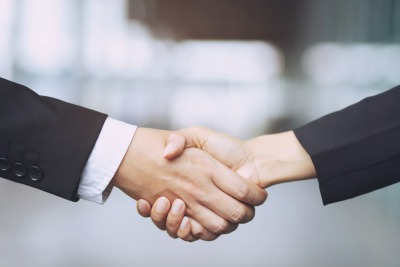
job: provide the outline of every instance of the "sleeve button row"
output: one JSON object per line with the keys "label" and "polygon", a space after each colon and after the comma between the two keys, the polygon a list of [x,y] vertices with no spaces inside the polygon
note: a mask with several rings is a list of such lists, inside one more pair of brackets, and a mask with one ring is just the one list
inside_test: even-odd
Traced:
{"label": "sleeve button row", "polygon": [[19,178],[23,178],[27,175],[30,180],[34,182],[38,182],[42,180],[44,175],[43,176],[43,172],[39,167],[35,166],[30,167],[27,171],[27,169],[25,165],[21,163],[13,163],[8,160],[8,159],[4,158],[0,158],[0,173],[2,172],[4,173],[12,170],[13,175]]}

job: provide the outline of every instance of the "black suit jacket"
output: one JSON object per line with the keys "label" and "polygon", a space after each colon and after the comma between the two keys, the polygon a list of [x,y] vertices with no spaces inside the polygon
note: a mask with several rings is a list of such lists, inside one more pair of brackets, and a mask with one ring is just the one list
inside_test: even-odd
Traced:
{"label": "black suit jacket", "polygon": [[31,186],[70,200],[77,201],[78,199],[76,195],[82,173],[107,116],[103,114],[55,99],[38,95],[26,87],[0,78],[0,177]]}
{"label": "black suit jacket", "polygon": [[400,85],[386,92],[363,100],[342,110],[328,115],[299,128],[294,131],[300,142],[311,157],[316,170],[323,202],[327,204],[347,199],[396,183],[400,181]]}

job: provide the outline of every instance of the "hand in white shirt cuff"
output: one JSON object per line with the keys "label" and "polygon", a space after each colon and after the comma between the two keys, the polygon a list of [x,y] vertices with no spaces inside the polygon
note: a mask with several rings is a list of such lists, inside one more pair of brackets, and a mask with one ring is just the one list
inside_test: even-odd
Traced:
{"label": "hand in white shirt cuff", "polygon": [[93,150],[83,171],[81,181],[78,190],[78,197],[90,201],[102,204],[106,201],[112,189],[110,182],[122,161],[127,151],[137,128],[136,126],[127,124],[126,123],[109,118],[107,118],[104,124],[101,132],[97,140]]}

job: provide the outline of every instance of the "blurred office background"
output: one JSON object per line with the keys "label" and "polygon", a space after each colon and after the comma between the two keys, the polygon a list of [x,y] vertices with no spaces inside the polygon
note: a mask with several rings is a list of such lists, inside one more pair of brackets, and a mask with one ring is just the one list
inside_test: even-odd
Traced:
{"label": "blurred office background", "polygon": [[[293,1],[269,0],[0,0],[0,76],[26,85],[37,92],[107,113],[112,117],[140,126],[173,129],[196,125],[204,125],[242,138],[291,129],[323,115],[400,84],[400,0],[311,0]],[[89,266],[316,266],[400,266],[400,185],[395,185],[358,198],[324,207],[320,198],[317,180],[275,186],[269,189],[269,200],[257,210],[256,218],[233,233],[211,243],[201,242],[190,244],[171,239],[145,219],[136,214],[134,202],[118,190],[114,191],[106,204],[102,206],[83,201],[72,203],[33,189],[0,180],[0,266],[38,266],[42,267]]]}

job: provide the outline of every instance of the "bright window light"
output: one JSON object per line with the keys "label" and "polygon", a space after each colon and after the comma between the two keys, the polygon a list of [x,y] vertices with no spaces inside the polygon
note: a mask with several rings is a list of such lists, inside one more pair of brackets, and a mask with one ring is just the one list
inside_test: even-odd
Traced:
{"label": "bright window light", "polygon": [[176,73],[182,79],[190,81],[223,81],[246,82],[265,82],[281,74],[283,67],[283,61],[280,52],[273,46],[265,42],[251,41],[189,41],[183,43],[177,47],[177,58]]}
{"label": "bright window light", "polygon": [[72,2],[65,0],[32,0],[28,1],[23,1],[21,12],[18,19],[20,19],[18,44],[20,49],[17,54],[17,61],[20,67],[32,73],[37,73],[56,74],[69,67],[75,58],[73,57],[76,46],[72,29],[72,19],[76,16],[71,16],[72,8]]}
{"label": "bright window light", "polygon": [[322,43],[310,47],[305,53],[303,60],[303,66],[306,73],[314,82],[325,84],[354,84],[359,85],[375,83],[400,83],[400,45],[396,44],[370,44],[366,43],[352,44],[328,43]]}
{"label": "bright window light", "polygon": [[0,40],[2,40],[0,43],[0,77],[11,79],[12,77],[12,55],[11,50],[12,52],[11,39],[12,28],[13,14],[13,0],[0,0],[0,8],[1,12],[0,21]]}

